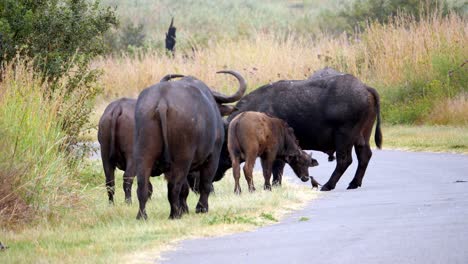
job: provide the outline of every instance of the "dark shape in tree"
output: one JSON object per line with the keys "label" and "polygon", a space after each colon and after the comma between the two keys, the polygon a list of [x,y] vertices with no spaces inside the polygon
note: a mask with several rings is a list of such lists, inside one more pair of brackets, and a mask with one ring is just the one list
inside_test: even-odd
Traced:
{"label": "dark shape in tree", "polygon": [[166,34],[165,45],[166,43],[166,49],[174,54],[174,50],[176,42],[176,27],[173,26],[174,17],[171,19],[171,23],[168,30]]}

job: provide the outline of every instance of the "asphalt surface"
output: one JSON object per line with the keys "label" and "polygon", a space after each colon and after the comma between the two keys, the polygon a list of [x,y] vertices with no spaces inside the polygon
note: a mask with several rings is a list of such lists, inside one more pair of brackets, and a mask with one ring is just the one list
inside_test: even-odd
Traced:
{"label": "asphalt surface", "polygon": [[[313,201],[303,210],[295,212],[278,224],[261,228],[254,231],[215,238],[189,240],[181,242],[175,251],[166,252],[162,256],[162,263],[269,263],[360,263],[468,263],[468,155],[425,153],[373,150],[373,156],[360,189],[347,191],[346,187],[354,175],[357,163],[356,158],[343,176],[334,191],[324,193],[317,199]],[[327,181],[335,166],[334,162],[327,162],[327,156],[313,152],[321,166],[309,170],[322,185]],[[293,174],[289,168],[285,173],[288,178],[300,183]],[[306,221],[300,221],[301,216],[309,219]]]}

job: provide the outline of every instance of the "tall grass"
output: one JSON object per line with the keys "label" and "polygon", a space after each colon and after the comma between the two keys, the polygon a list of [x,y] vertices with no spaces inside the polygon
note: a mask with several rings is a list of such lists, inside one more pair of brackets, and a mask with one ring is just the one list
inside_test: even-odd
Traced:
{"label": "tall grass", "polygon": [[48,94],[47,83],[42,83],[39,77],[35,76],[32,66],[18,61],[18,63],[4,66],[2,80],[0,84],[0,131],[1,135],[0,152],[0,220],[3,225],[31,220],[35,218],[42,218],[46,219],[59,214],[66,208],[71,207],[77,197],[77,189],[72,179],[74,175],[68,162],[68,155],[60,148],[67,136],[62,131],[61,122],[58,111],[64,104],[64,98],[59,93],[53,94]]}
{"label": "tall grass", "polygon": [[[177,53],[173,58],[157,51],[141,54],[103,57],[95,61],[93,66],[104,70],[102,81],[106,97],[111,98],[122,96],[135,96],[144,88],[155,83],[166,73],[179,73],[193,75],[224,92],[232,91],[233,84],[229,79],[214,75],[217,70],[228,68],[238,70],[247,78],[250,91],[263,84],[281,79],[305,79],[314,71],[325,66],[331,66],[356,76],[370,85],[378,89],[382,97],[384,121],[391,123],[439,122],[431,117],[431,110],[434,104],[449,100],[467,89],[468,77],[467,66],[460,66],[468,57],[468,25],[466,19],[455,14],[444,17],[436,12],[418,21],[411,17],[399,16],[386,25],[375,23],[369,24],[366,31],[352,36],[329,37],[325,35],[312,39],[299,35],[290,34],[284,37],[271,33],[258,32],[252,37],[210,43],[209,49],[202,49],[186,54]],[[449,119],[443,122],[453,123]],[[461,120],[458,116],[453,120]]]}

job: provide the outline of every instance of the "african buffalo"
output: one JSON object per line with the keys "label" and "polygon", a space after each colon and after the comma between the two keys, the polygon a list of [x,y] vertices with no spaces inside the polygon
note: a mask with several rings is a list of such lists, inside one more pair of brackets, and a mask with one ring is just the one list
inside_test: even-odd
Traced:
{"label": "african buffalo", "polygon": [[[256,158],[261,156],[261,161],[265,183],[264,184],[264,189],[271,190],[270,179],[272,171],[273,162],[276,160],[281,160],[290,164],[297,176],[305,183],[309,178],[308,167],[317,166],[318,162],[310,156],[299,147],[295,137],[293,129],[289,127],[287,123],[280,119],[269,116],[263,113],[247,111],[236,116],[230,123],[228,133],[228,150],[231,158],[235,183],[234,193],[240,194],[241,190],[239,183],[240,173],[240,161],[245,159],[244,174],[251,192],[255,190],[252,173]],[[314,187],[318,187],[318,183],[311,176],[310,178]]]}
{"label": "african buffalo", "polygon": [[234,102],[240,99],[246,90],[245,80],[238,73],[231,71],[222,71],[218,73],[225,73],[233,75],[239,82],[239,89],[233,96],[226,96],[213,91],[205,84],[194,77],[185,77],[175,82],[161,82],[142,91],[138,98],[135,113],[135,146],[134,157],[137,171],[139,208],[137,219],[147,219],[145,207],[148,197],[148,185],[151,169],[155,166],[162,169],[168,182],[168,198],[171,208],[170,219],[180,218],[182,214],[188,212],[186,201],[188,193],[187,175],[191,172],[199,172],[200,197],[196,209],[197,213],[208,211],[208,198],[213,178],[218,166],[219,156],[224,142],[225,134],[224,123],[220,112],[224,103]]}
{"label": "african buffalo", "polygon": [[[116,167],[124,171],[124,182],[123,187],[125,194],[125,199],[127,203],[131,203],[131,191],[133,180],[135,175],[134,168],[134,163],[132,162],[134,133],[133,132],[135,124],[134,116],[135,108],[137,100],[129,98],[122,98],[109,103],[100,119],[98,127],[98,140],[100,144],[101,157],[106,179],[106,185],[110,204],[113,203],[113,198],[115,191],[115,177],[114,175]],[[161,82],[168,81],[173,78],[184,77],[183,75],[177,74],[170,74],[162,77]],[[154,176],[158,176],[163,173],[155,167],[150,175]],[[152,191],[152,186],[149,182],[150,195]]]}
{"label": "african buffalo", "polygon": [[124,171],[124,180],[123,187],[125,194],[125,199],[127,203],[131,203],[131,190],[134,174],[132,159],[133,147],[134,112],[136,103],[136,99],[125,98],[121,98],[109,104],[106,108],[99,122],[98,131],[98,140],[100,144],[101,157],[106,179],[106,185],[110,204],[113,203],[113,198],[115,190],[115,178],[114,173],[116,167]]}
{"label": "african buffalo", "polygon": [[[309,79],[305,80],[298,80],[280,81],[265,85],[245,96],[236,105],[236,109],[228,118],[229,122],[241,113],[247,111],[253,111],[264,112],[284,120],[292,127],[302,149],[317,150],[324,152],[330,155],[336,151],[337,165],[328,182],[320,190],[325,191],[334,189],[338,180],[352,162],[352,147],[354,146],[358,161],[358,167],[355,175],[347,189],[354,189],[361,186],[363,177],[372,153],[369,143],[373,125],[376,119],[375,140],[377,147],[381,149],[382,141],[379,95],[376,90],[364,84],[352,75],[339,73],[329,67],[320,71]],[[228,151],[224,150],[221,157],[217,174],[218,179],[231,166]],[[273,168],[274,181],[280,181],[285,162],[276,159]]]}

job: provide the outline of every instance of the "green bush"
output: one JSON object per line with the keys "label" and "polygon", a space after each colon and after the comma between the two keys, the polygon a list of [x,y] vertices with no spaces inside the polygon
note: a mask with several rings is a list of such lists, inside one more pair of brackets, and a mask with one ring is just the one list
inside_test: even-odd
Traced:
{"label": "green bush", "polygon": [[[109,8],[102,9],[98,1],[76,0],[56,0],[46,1],[16,0],[5,0],[0,2],[0,65],[18,61],[25,62],[25,58],[31,58],[34,63],[34,70],[40,77],[42,82],[48,82],[47,88],[52,92],[59,91],[64,99],[69,102],[66,107],[60,106],[59,113],[62,119],[62,128],[68,136],[65,143],[76,143],[79,134],[86,126],[94,97],[98,94],[99,90],[95,83],[100,72],[96,70],[90,70],[89,63],[94,57],[105,52],[103,36],[108,29],[117,22],[113,11]],[[24,59],[17,60],[18,56]]]}
{"label": "green bush", "polygon": [[0,53],[5,55],[0,58],[0,64],[3,60],[10,61],[15,58],[18,53],[31,58],[35,58],[36,66],[45,76],[54,80],[66,74],[70,68],[78,66],[78,72],[84,73],[82,68],[95,56],[104,52],[104,46],[102,40],[102,36],[111,26],[116,24],[116,19],[113,12],[110,8],[103,9],[97,1],[75,0],[56,0],[46,1],[16,0],[5,0],[0,2],[0,29],[2,41]]}
{"label": "green bush", "polygon": [[381,95],[382,113],[383,119],[386,123],[393,124],[419,124],[425,121],[427,116],[436,104],[448,98],[452,98],[458,95],[462,92],[468,91],[468,87],[465,85],[468,81],[468,74],[462,69],[459,71],[454,71],[450,77],[449,72],[453,70],[441,56],[433,61],[437,76],[433,76],[431,80],[426,81],[416,78],[418,76],[408,77],[408,83],[400,87],[392,89],[384,89]]}
{"label": "green bush", "polygon": [[417,20],[424,16],[434,13],[435,10],[439,10],[444,16],[448,15],[451,11],[462,13],[466,9],[468,4],[462,2],[442,0],[430,0],[426,1],[416,0],[356,0],[342,3],[341,7],[336,11],[325,10],[319,15],[318,23],[321,30],[337,34],[344,32],[364,31],[369,21],[376,21],[383,24],[387,23],[399,14],[411,15]]}

